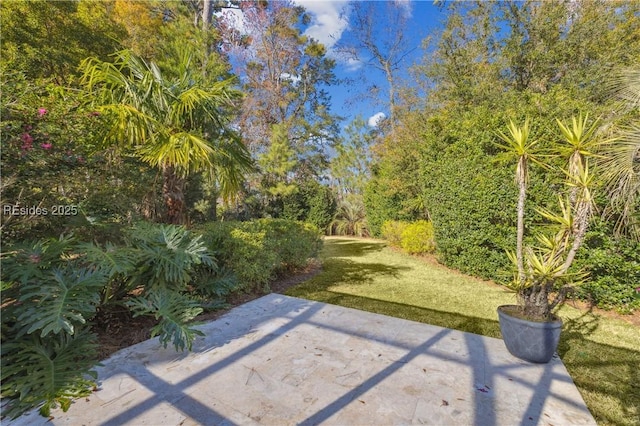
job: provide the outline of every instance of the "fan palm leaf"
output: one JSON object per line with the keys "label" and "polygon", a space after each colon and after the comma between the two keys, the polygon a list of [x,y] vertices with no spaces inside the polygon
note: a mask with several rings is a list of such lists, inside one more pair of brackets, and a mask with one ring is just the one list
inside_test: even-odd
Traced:
{"label": "fan palm leaf", "polygon": [[135,147],[140,158],[147,163],[162,170],[165,179],[164,192],[169,222],[178,223],[182,222],[183,196],[180,180],[189,174],[203,170],[215,177],[227,195],[241,187],[241,176],[251,169],[250,154],[238,138],[228,136],[232,131],[228,129],[229,111],[242,94],[234,89],[235,79],[228,79],[206,84],[189,66],[191,56],[184,54],[178,67],[182,74],[176,78],[168,79],[155,63],[144,60],[127,50],[116,53],[113,65],[93,58],[82,62],[82,81],[92,94],[99,111],[105,114],[107,123],[103,141]]}

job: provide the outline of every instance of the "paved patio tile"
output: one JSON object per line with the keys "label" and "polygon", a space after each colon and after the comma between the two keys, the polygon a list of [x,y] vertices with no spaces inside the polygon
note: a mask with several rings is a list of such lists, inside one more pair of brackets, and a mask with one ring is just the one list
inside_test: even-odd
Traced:
{"label": "paved patio tile", "polygon": [[67,413],[54,409],[51,423],[32,412],[8,424],[15,425],[254,425],[258,424],[275,425],[384,425],[421,424],[444,425],[596,425],[560,359],[556,357],[546,365],[528,363],[510,356],[501,340],[356,310],[275,294],[271,294],[238,307],[219,319],[199,327],[207,334],[195,342],[192,353],[176,353],[172,348],[162,349],[156,338],[120,351],[99,366],[99,390],[88,398],[76,401]]}

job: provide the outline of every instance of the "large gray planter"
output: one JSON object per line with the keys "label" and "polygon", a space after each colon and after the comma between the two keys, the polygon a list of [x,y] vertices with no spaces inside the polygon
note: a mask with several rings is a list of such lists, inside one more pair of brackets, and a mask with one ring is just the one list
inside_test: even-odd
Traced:
{"label": "large gray planter", "polygon": [[498,308],[499,323],[504,342],[510,353],[516,357],[530,362],[539,363],[546,363],[550,361],[558,346],[562,325],[562,321],[559,317],[556,321],[548,322],[540,322],[530,321],[512,316],[505,312],[504,308],[512,308],[516,306],[512,305],[503,305]]}

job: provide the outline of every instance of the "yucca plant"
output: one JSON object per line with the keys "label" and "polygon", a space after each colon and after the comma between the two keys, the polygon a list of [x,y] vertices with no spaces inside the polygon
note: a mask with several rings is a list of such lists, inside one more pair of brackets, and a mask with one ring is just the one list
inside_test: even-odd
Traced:
{"label": "yucca plant", "polygon": [[570,125],[557,120],[564,142],[557,147],[557,155],[566,159],[566,169],[562,170],[568,190],[566,197],[559,197],[558,205],[560,213],[542,209],[535,210],[553,225],[555,232],[551,237],[540,234],[536,236],[539,245],[535,247],[524,247],[523,240],[524,202],[526,198],[527,160],[531,159],[547,168],[531,150],[533,143],[527,143],[528,131],[528,119],[520,129],[511,122],[509,128],[510,136],[499,133],[500,138],[507,144],[500,146],[513,152],[519,157],[515,176],[519,186],[517,247],[515,252],[506,252],[516,269],[512,287],[517,291],[522,312],[528,318],[543,321],[552,320],[554,308],[562,304],[568,294],[584,277],[583,273],[570,271],[574,258],[583,241],[594,208],[591,190],[593,186],[594,178],[589,166],[589,160],[597,156],[596,152],[598,147],[609,142],[599,138],[597,122],[587,127],[588,115],[573,117]]}

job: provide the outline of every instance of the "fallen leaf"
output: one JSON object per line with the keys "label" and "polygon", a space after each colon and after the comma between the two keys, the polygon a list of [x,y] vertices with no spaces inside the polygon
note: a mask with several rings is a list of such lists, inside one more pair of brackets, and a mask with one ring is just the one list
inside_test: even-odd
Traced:
{"label": "fallen leaf", "polygon": [[365,401],[361,400],[358,401],[361,402],[363,404],[365,404]]}
{"label": "fallen leaf", "polygon": [[444,400],[442,400],[441,406],[447,406],[449,405],[448,401]]}

